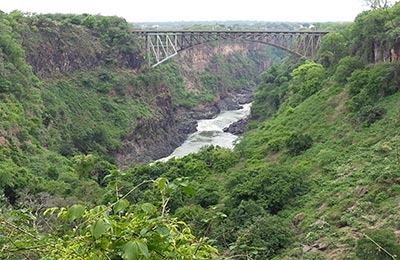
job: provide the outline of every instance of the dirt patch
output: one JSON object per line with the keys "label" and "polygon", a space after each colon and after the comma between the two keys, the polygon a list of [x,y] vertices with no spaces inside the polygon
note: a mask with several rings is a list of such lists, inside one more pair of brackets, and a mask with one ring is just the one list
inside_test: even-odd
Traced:
{"label": "dirt patch", "polygon": [[8,140],[4,137],[2,136],[0,136],[0,145],[3,145],[4,146],[9,144]]}
{"label": "dirt patch", "polygon": [[342,92],[333,98],[328,101],[330,105],[331,105],[335,108],[333,113],[329,115],[328,116],[327,118],[328,122],[335,122],[338,116],[342,114],[345,114],[348,110],[346,104],[349,99],[349,97],[347,93],[346,92]]}

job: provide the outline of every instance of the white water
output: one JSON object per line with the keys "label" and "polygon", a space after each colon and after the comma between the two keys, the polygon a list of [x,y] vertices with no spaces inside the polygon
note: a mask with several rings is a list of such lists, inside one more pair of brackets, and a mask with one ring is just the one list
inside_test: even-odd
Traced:
{"label": "white water", "polygon": [[198,123],[197,131],[189,136],[185,142],[182,145],[175,149],[173,153],[167,157],[160,159],[160,161],[166,161],[174,157],[176,158],[180,158],[189,154],[197,152],[204,146],[211,145],[217,145],[223,147],[232,149],[238,136],[234,135],[230,133],[223,132],[223,128],[224,128],[237,121],[249,115],[250,111],[251,104],[245,104],[242,109],[230,111],[222,111],[216,118],[212,119],[199,120]]}

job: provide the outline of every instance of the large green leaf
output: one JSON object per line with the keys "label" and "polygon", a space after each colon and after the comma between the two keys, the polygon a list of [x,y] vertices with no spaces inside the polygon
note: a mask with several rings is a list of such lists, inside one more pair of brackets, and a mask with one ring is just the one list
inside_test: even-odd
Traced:
{"label": "large green leaf", "polygon": [[71,222],[82,217],[85,212],[85,207],[82,205],[73,205],[68,209],[67,216],[69,221]]}
{"label": "large green leaf", "polygon": [[147,244],[140,240],[136,240],[138,241],[134,241],[136,242],[139,249],[141,253],[145,258],[149,258],[150,256],[150,254],[148,250]]}
{"label": "large green leaf", "polygon": [[135,260],[139,259],[139,248],[138,244],[133,241],[129,241],[131,242],[126,243],[124,247],[124,249],[123,258],[129,260]]}
{"label": "large green leaf", "polygon": [[113,209],[115,213],[118,213],[124,211],[129,205],[129,201],[128,201],[125,199],[119,201],[114,205]]}
{"label": "large green leaf", "polygon": [[192,188],[188,186],[186,186],[182,187],[183,190],[186,194],[191,195],[195,195],[196,193],[196,191]]}
{"label": "large green leaf", "polygon": [[168,227],[164,226],[159,226],[158,228],[157,226],[157,231],[160,235],[162,237],[166,237],[170,235],[170,229],[169,231]]}
{"label": "large green leaf", "polygon": [[101,219],[97,221],[96,221],[94,225],[93,224],[92,233],[93,237],[96,239],[100,238],[110,227],[110,225],[103,220]]}
{"label": "large green leaf", "polygon": [[156,185],[157,183],[158,188],[163,189],[165,189],[167,186],[168,180],[166,178],[160,177],[162,178],[158,178],[156,181]]}
{"label": "large green leaf", "polygon": [[136,241],[131,241],[125,244],[124,249],[123,258],[129,260],[135,260],[140,259],[147,258],[151,257],[146,243],[140,240],[134,240]]}
{"label": "large green leaf", "polygon": [[153,204],[149,203],[145,203],[141,205],[142,210],[148,214],[152,214],[156,212],[157,210],[157,209]]}

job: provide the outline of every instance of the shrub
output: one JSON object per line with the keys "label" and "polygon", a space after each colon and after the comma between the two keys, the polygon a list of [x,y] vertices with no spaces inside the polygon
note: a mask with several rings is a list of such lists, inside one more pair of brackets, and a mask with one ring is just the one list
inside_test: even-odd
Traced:
{"label": "shrub", "polygon": [[350,104],[350,108],[354,111],[359,111],[363,107],[367,105],[372,105],[376,101],[383,97],[391,95],[399,91],[400,87],[400,73],[397,72],[400,70],[400,63],[397,62],[390,63],[378,64],[363,70],[357,70],[353,72],[349,80],[349,92],[352,97]]}
{"label": "shrub", "polygon": [[245,255],[251,257],[246,259],[251,259],[260,260],[269,259],[276,255],[290,244],[293,239],[293,234],[286,223],[284,223],[278,216],[266,215],[268,216],[259,217],[249,226],[239,232],[239,237],[232,247],[234,252],[240,255]]}
{"label": "shrub", "polygon": [[309,61],[307,62],[292,71],[291,75],[293,78],[291,81],[289,88],[291,92],[292,97],[290,99],[290,103],[292,106],[296,106],[309,97],[317,92],[322,89],[322,83],[325,77],[325,70],[322,65]]}
{"label": "shrub", "polygon": [[304,180],[304,172],[298,169],[290,169],[290,168],[278,165],[258,165],[237,173],[231,173],[226,189],[230,191],[230,200],[226,202],[233,208],[237,207],[244,201],[248,201],[253,200],[259,203],[272,214],[276,214],[286,206],[289,202],[292,199],[301,193],[306,187],[306,183]]}
{"label": "shrub", "polygon": [[348,53],[347,40],[341,33],[333,32],[325,36],[322,40],[318,55],[318,59],[320,63],[324,65],[324,67],[330,67],[337,64],[341,58],[345,56]]}
{"label": "shrub", "polygon": [[340,60],[333,77],[337,82],[343,84],[347,83],[348,79],[354,71],[358,69],[362,69],[364,66],[364,64],[359,57],[355,57],[347,56]]}
{"label": "shrub", "polygon": [[359,118],[360,122],[361,122],[367,126],[369,126],[375,122],[383,118],[386,113],[386,110],[382,108],[378,107],[374,107],[369,105],[369,106],[364,107],[360,110],[359,114]]}
{"label": "shrub", "polygon": [[304,134],[292,134],[288,139],[286,142],[286,146],[289,150],[289,154],[294,155],[298,155],[304,151],[310,148],[313,144],[313,140],[310,135]]}

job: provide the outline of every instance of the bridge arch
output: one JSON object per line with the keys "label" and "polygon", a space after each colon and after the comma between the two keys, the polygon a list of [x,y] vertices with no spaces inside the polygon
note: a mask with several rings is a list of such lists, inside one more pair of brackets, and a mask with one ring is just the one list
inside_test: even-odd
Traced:
{"label": "bridge arch", "polygon": [[284,50],[299,56],[314,59],[318,50],[322,37],[329,32],[321,31],[154,31],[134,30],[133,33],[137,34],[145,39],[145,51],[150,65],[154,67],[173,57],[182,51],[204,44],[217,41],[236,40],[254,42],[265,44]]}

